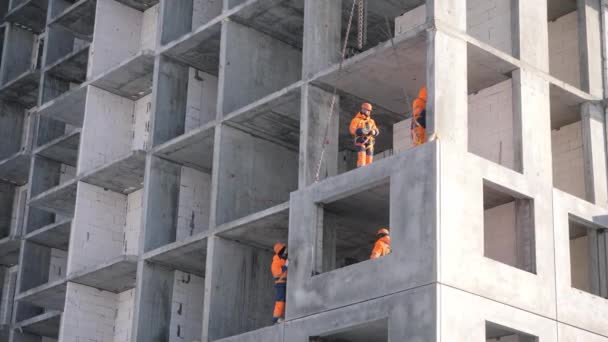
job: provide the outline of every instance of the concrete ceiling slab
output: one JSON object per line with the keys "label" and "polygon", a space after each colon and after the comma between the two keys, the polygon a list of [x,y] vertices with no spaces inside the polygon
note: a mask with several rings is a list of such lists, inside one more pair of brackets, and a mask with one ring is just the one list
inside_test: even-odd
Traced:
{"label": "concrete ceiling slab", "polygon": [[304,0],[259,0],[245,6],[230,17],[230,19],[240,24],[245,25],[301,50],[303,45],[304,7]]}
{"label": "concrete ceiling slab", "polygon": [[96,78],[91,84],[92,85],[117,95],[133,100],[137,100],[151,93],[152,91],[154,63],[154,51],[144,51]]}
{"label": "concrete ceiling slab", "polygon": [[26,235],[26,240],[37,243],[41,245],[66,251],[68,250],[72,219],[65,219],[58,222],[45,226]]}
{"label": "concrete ceiling slab", "polygon": [[525,341],[532,341],[532,339],[528,340],[528,338],[534,337],[531,335],[522,333],[516,330],[495,324],[490,322],[486,322],[486,339],[495,339],[499,340],[502,338],[509,336],[516,336],[518,341],[524,341],[523,337],[526,338]]}
{"label": "concrete ceiling slab", "polygon": [[76,126],[81,127],[83,122],[86,100],[87,86],[80,86],[48,102],[41,106],[38,112],[39,115],[44,116]]}
{"label": "concrete ceiling slab", "polygon": [[133,151],[127,155],[85,174],[80,177],[81,181],[107,189],[124,194],[129,194],[143,187],[145,167],[145,151],[140,150]]}
{"label": "concrete ceiling slab", "polygon": [[40,81],[40,72],[36,70],[34,71],[28,71],[6,84],[0,88],[0,99],[12,102],[16,102],[23,105],[27,108],[31,108],[37,105],[38,99],[38,92]]}
{"label": "concrete ceiling slab", "polygon": [[566,125],[581,121],[581,105],[587,100],[571,92],[566,89],[554,84],[551,84],[550,89],[550,101],[551,123],[551,129],[558,129]]}
{"label": "concrete ceiling slab", "polygon": [[86,79],[88,61],[89,51],[89,45],[87,44],[78,50],[73,52],[57,61],[47,68],[47,72],[53,76],[72,83],[83,83]]}
{"label": "concrete ceiling slab", "polygon": [[548,10],[548,20],[553,21],[565,15],[577,10],[577,0],[548,0],[547,4]]}
{"label": "concrete ceiling slab", "polygon": [[205,276],[205,270],[207,250],[207,238],[205,233],[191,238],[185,241],[176,242],[162,247],[150,253],[145,257],[147,261],[155,263],[185,272],[190,273],[203,277]]}
{"label": "concrete ceiling slab", "polygon": [[16,296],[17,300],[26,302],[46,309],[62,311],[64,307],[66,294],[67,284],[65,279],[59,279],[59,280],[36,287],[23,292]]}
{"label": "concrete ceiling slab", "polygon": [[64,11],[49,21],[48,25],[50,26],[59,25],[71,32],[78,38],[91,41],[94,29],[94,25],[96,8],[96,0],[80,0],[64,10]]}
{"label": "concrete ceiling slab", "polygon": [[505,204],[515,201],[517,199],[522,199],[527,197],[521,194],[515,192],[511,190],[494,183],[484,180],[483,183],[483,204],[484,210],[486,210]]}
{"label": "concrete ceiling slab", "polygon": [[210,123],[163,144],[154,149],[154,153],[163,158],[185,166],[197,169],[210,174],[213,166],[213,158],[215,127],[215,122]]}
{"label": "concrete ceiling slab", "polygon": [[154,6],[159,3],[159,0],[116,0],[116,1],[125,5],[131,7],[140,11],[144,11]]}
{"label": "concrete ceiling slab", "polygon": [[122,256],[108,262],[70,274],[68,278],[71,281],[80,284],[115,293],[120,293],[135,287],[136,283],[137,261],[137,256]]}
{"label": "concrete ceiling slab", "polygon": [[12,237],[7,237],[0,240],[0,265],[10,266],[18,264],[20,246],[21,244],[21,239],[16,239]]}
{"label": "concrete ceiling slab", "polygon": [[472,94],[511,78],[511,73],[518,68],[517,66],[487,51],[470,43],[467,45],[468,63],[468,94]]}
{"label": "concrete ceiling slab", "polygon": [[248,216],[218,227],[218,236],[268,250],[271,251],[276,242],[282,242],[287,243],[288,239],[289,215],[289,203],[285,203]]}
{"label": "concrete ceiling slab", "polygon": [[77,187],[77,180],[72,180],[60,185],[59,185],[36,196],[30,200],[30,206],[45,210],[51,212],[71,217],[74,213]]}
{"label": "concrete ceiling slab", "polygon": [[38,0],[29,0],[11,9],[4,18],[5,21],[24,26],[37,33],[43,32],[45,28],[46,22],[47,7],[48,1]]}
{"label": "concrete ceiling slab", "polygon": [[170,44],[162,53],[168,56],[187,65],[208,73],[217,76],[219,72],[219,61],[221,30],[221,22],[219,18],[213,20],[191,33],[184,36],[174,43]]}
{"label": "concrete ceiling slab", "polygon": [[19,330],[30,334],[52,338],[58,338],[59,334],[60,324],[62,312],[53,310],[34,317],[20,322],[15,325],[15,328]]}
{"label": "concrete ceiling slab", "polygon": [[25,152],[20,152],[4,160],[0,161],[0,180],[4,181],[21,186],[27,183],[29,178],[29,171],[31,160],[31,153],[23,151]]}
{"label": "concrete ceiling slab", "polygon": [[78,155],[81,131],[78,129],[52,141],[36,149],[35,153],[44,157],[75,167],[77,166]]}
{"label": "concrete ceiling slab", "polygon": [[292,150],[296,151],[299,149],[300,131],[300,106],[301,92],[300,83],[270,95],[225,117],[224,123],[232,127],[248,133],[252,135],[278,144]]}
{"label": "concrete ceiling slab", "polygon": [[333,333],[330,335],[325,335],[321,337],[323,342],[366,342],[370,341],[379,342],[388,342],[388,320],[384,319],[345,329],[342,331]]}

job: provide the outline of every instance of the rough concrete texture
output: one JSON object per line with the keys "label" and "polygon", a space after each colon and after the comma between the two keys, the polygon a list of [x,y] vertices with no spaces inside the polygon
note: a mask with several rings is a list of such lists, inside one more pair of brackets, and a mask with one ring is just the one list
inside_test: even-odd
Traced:
{"label": "rough concrete texture", "polygon": [[[0,342],[254,342],[484,341],[489,342],[608,342],[608,191],[604,92],[607,1],[603,0],[368,0],[367,5],[367,40],[357,48],[358,21],[353,20],[344,63],[339,62],[352,2],[341,0],[11,0],[0,4],[0,63]],[[374,164],[354,171],[357,155],[347,126],[363,100],[374,104],[373,117],[380,127]],[[270,268],[274,243],[289,243],[286,323],[271,325],[275,295]],[[422,85],[428,86],[427,129],[439,138],[414,149],[410,134],[412,103]],[[379,227],[391,228],[392,254],[376,260],[368,260]]]}

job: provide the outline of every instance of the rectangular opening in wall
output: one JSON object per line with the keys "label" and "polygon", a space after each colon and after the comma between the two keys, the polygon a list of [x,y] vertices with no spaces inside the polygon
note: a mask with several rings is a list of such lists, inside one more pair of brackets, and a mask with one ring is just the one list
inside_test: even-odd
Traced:
{"label": "rectangular opening in wall", "polygon": [[321,273],[344,267],[368,260],[372,254],[379,230],[383,228],[389,228],[390,218],[390,183],[388,179],[360,190],[343,198],[318,204],[320,212],[320,221],[317,230],[317,247],[316,273]]}
{"label": "rectangular opening in wall", "polygon": [[486,342],[537,342],[539,341],[537,337],[532,335],[521,332],[514,329],[509,328],[490,322],[486,321]]}
{"label": "rectangular opening in wall", "polygon": [[580,22],[577,0],[547,0],[548,16],[549,58],[549,68],[550,74],[558,79],[576,87],[581,88],[581,67],[580,40],[581,34],[579,31],[581,27]]}
{"label": "rectangular opening in wall", "polygon": [[494,183],[483,180],[483,216],[484,256],[510,266],[532,273],[536,273],[535,228],[533,199],[510,190]]}
{"label": "rectangular opening in wall", "polygon": [[521,128],[519,124],[519,112],[516,108],[515,96],[518,88],[517,80],[513,76],[516,67],[500,58],[473,45],[468,43],[468,151],[478,156],[516,171],[521,172],[523,167],[521,160]]}
{"label": "rectangular opening in wall", "polygon": [[379,342],[388,342],[388,319],[381,319],[383,320],[374,321],[354,326],[353,326],[317,336],[312,336],[309,338],[309,342],[366,342],[370,341]]}
{"label": "rectangular opening in wall", "polygon": [[494,48],[517,58],[519,57],[519,31],[518,0],[467,0],[467,34]]}
{"label": "rectangular opening in wall", "polygon": [[[60,281],[65,280],[66,274],[68,251],[50,247],[27,241],[23,244],[23,262],[21,265],[22,269],[19,293],[22,293],[35,288],[40,288],[44,285],[53,283]],[[49,304],[47,309],[60,309],[64,306],[58,301],[54,301],[55,297],[41,298],[44,303],[36,302],[32,303],[42,307],[45,304]],[[64,298],[65,293],[64,293],[58,297]]]}
{"label": "rectangular opening in wall", "polygon": [[607,268],[600,266],[605,264],[606,260],[606,247],[605,240],[608,232],[605,228],[582,219],[573,215],[569,215],[569,243],[571,286],[582,291],[606,298],[608,298],[608,286],[605,281],[608,272]]}
{"label": "rectangular opening in wall", "polygon": [[161,45],[166,45],[189,33],[194,32],[221,14],[223,7],[223,1],[219,0],[180,0],[170,3],[165,3],[165,8],[163,9]]}
{"label": "rectangular opening in wall", "polygon": [[153,156],[150,167],[150,176],[147,187],[148,190],[144,250],[148,251],[178,241],[182,241],[190,237],[207,231],[209,227],[210,200],[211,186],[211,174],[197,169],[181,165]]}

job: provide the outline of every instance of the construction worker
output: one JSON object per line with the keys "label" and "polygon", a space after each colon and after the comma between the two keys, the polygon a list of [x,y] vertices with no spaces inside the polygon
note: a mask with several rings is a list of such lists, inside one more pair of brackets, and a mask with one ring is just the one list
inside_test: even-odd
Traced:
{"label": "construction worker", "polygon": [[371,164],[373,161],[374,147],[375,139],[378,135],[379,131],[373,119],[371,119],[372,105],[368,103],[363,103],[360,110],[350,123],[350,132],[354,139],[358,154],[357,167],[360,167]]}
{"label": "construction worker", "polygon": [[374,245],[370,258],[371,259],[375,259],[391,254],[390,239],[390,234],[389,229],[385,228],[381,228],[376,234],[377,240]]}
{"label": "construction worker", "polygon": [[288,264],[287,255],[287,246],[282,243],[276,243],[273,248],[275,253],[271,266],[271,270],[275,283],[275,303],[273,315],[273,324],[284,322],[286,299],[286,284],[288,271],[287,270]]}
{"label": "construction worker", "polygon": [[418,96],[413,103],[413,108],[411,126],[411,133],[413,145],[416,146],[423,144],[427,142],[426,121],[426,112],[427,90],[425,85],[421,89]]}

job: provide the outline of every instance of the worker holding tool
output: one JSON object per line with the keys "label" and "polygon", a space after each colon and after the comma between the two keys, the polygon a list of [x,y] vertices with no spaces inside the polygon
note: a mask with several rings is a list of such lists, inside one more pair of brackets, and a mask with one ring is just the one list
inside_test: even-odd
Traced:
{"label": "worker holding tool", "polygon": [[286,288],[288,261],[287,246],[282,243],[276,243],[274,246],[274,250],[275,254],[272,259],[271,270],[275,283],[275,303],[273,315],[273,324],[275,324],[283,322],[285,317],[286,293]]}
{"label": "worker holding tool", "polygon": [[413,145],[416,146],[423,144],[427,142],[426,121],[426,112],[427,90],[425,85],[421,89],[418,96],[414,101],[412,106],[413,108],[411,126],[411,133]]}
{"label": "worker holding tool", "polygon": [[359,167],[371,164],[373,161],[374,148],[375,138],[379,135],[379,131],[374,121],[371,117],[372,107],[371,103],[363,103],[360,110],[350,123],[350,132],[354,139],[358,154],[357,167]]}
{"label": "worker holding tool", "polygon": [[377,240],[374,245],[370,258],[371,259],[375,259],[391,254],[390,239],[390,234],[389,229],[385,228],[381,228],[376,234]]}

